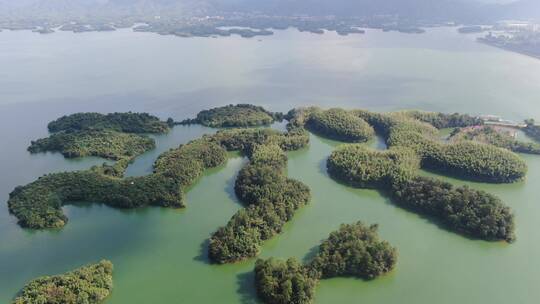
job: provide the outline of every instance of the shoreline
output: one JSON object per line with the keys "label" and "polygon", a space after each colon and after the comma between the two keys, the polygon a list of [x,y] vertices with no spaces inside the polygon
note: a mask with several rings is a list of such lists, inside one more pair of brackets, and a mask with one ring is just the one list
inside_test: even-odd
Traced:
{"label": "shoreline", "polygon": [[484,39],[480,38],[476,40],[478,41],[477,42],[493,47],[503,50],[523,55],[529,57],[533,58],[538,59],[540,60],[540,53],[538,54],[533,53],[525,50],[516,49],[514,48],[501,45],[487,41]]}

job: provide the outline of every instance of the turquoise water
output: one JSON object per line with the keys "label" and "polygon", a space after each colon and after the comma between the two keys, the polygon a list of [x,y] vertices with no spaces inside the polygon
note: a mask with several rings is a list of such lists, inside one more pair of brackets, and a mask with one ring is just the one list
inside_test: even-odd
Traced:
{"label": "turquoise water", "polygon": [[[288,31],[264,39],[206,38],[187,39],[131,32],[39,35],[26,32],[1,32],[0,38],[0,138],[3,142],[0,157],[0,199],[5,202],[10,191],[17,185],[27,183],[46,173],[87,168],[104,161],[99,159],[65,160],[58,154],[31,155],[25,152],[30,140],[45,136],[47,122],[61,115],[78,111],[147,111],[166,118],[182,119],[210,106],[247,101],[283,111],[299,105],[341,106],[385,111],[408,108],[502,115],[509,119],[540,118],[540,107],[537,103],[540,92],[540,61],[475,43],[472,37],[458,35],[451,29],[436,29],[423,36],[370,31],[364,36],[339,37],[331,34],[321,36]],[[325,172],[325,160],[338,143],[312,136],[309,148],[289,154],[288,175],[305,183],[312,189],[313,198],[309,205],[299,211],[281,235],[264,244],[261,257],[295,257],[307,259],[327,235],[341,224],[359,220],[380,225],[380,234],[399,249],[399,259],[395,272],[374,281],[336,279],[322,281],[316,292],[315,303],[536,303],[540,297],[540,263],[534,258],[540,254],[539,207],[540,156],[524,156],[531,170],[526,181],[510,185],[477,184],[445,178],[455,184],[466,184],[499,195],[516,213],[518,241],[511,245],[471,240],[444,230],[425,218],[398,208],[377,191],[354,189],[333,182]],[[187,208],[183,210],[152,208],[117,210],[98,204],[83,204],[64,208],[70,220],[63,230],[38,232],[21,229],[3,204],[0,208],[0,302],[7,303],[28,280],[40,275],[60,273],[103,258],[111,259],[115,265],[115,288],[107,303],[256,303],[252,281],[253,260],[226,266],[210,265],[205,255],[208,236],[228,220],[241,207],[232,190],[235,176],[246,160],[232,153],[226,165],[207,172],[187,194]],[[128,170],[128,175],[144,175],[151,171],[152,162],[163,151],[215,130],[194,126],[175,128],[170,134],[156,137],[158,148],[141,156]],[[371,146],[383,148],[382,143],[375,141]]]}

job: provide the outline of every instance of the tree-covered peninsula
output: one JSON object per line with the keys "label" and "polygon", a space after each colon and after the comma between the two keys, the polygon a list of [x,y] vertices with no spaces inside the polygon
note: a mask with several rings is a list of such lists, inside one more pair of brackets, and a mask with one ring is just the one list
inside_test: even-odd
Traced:
{"label": "tree-covered peninsula", "polygon": [[495,183],[507,183],[522,180],[527,172],[526,163],[517,155],[505,149],[499,148],[492,145],[468,141],[456,143],[443,143],[438,138],[438,130],[432,125],[410,117],[408,113],[398,113],[382,114],[359,110],[354,112],[370,123],[385,139],[389,148],[413,150],[416,154],[420,156],[422,168],[471,180]]}
{"label": "tree-covered peninsula", "polygon": [[113,266],[110,261],[104,260],[96,264],[88,265],[60,275],[40,277],[29,282],[20,292],[12,303],[17,304],[94,304],[102,303],[108,297],[112,290],[113,286]]}
{"label": "tree-covered peninsula", "polygon": [[503,240],[510,241],[514,240],[514,217],[510,209],[504,205],[500,199],[486,192],[471,189],[467,187],[455,187],[451,184],[439,181],[435,179],[416,176],[416,170],[420,168],[420,157],[409,150],[402,148],[393,148],[384,152],[372,150],[360,145],[345,145],[334,151],[329,158],[327,164],[328,172],[333,178],[358,187],[376,188],[389,192],[397,205],[418,213],[433,217],[453,231],[469,236],[486,240]]}
{"label": "tree-covered peninsula", "polygon": [[255,283],[258,296],[267,304],[281,304],[294,303],[303,304],[312,302],[318,280],[339,277],[354,277],[367,280],[373,279],[390,271],[395,267],[397,260],[397,250],[387,242],[380,239],[377,232],[377,225],[367,226],[360,222],[351,225],[343,224],[339,230],[331,233],[329,237],[320,245],[318,253],[311,261],[303,265],[295,259],[290,259],[284,262],[272,258],[267,260],[257,260],[255,267]]}
{"label": "tree-covered peninsula", "polygon": [[204,110],[198,113],[196,119],[190,119],[180,122],[180,124],[200,124],[205,126],[214,128],[237,127],[251,127],[269,125],[276,121],[281,121],[283,118],[283,114],[270,112],[262,107],[248,104],[240,104],[236,105],[229,105],[208,110]]}
{"label": "tree-covered peninsula", "polygon": [[154,173],[146,176],[140,177],[121,178],[107,174],[109,168],[106,166],[93,168],[89,170],[48,174],[27,185],[17,187],[10,194],[8,205],[10,212],[16,216],[21,226],[35,229],[50,228],[58,228],[66,225],[67,219],[61,208],[65,203],[85,201],[100,202],[113,207],[122,208],[133,208],[150,205],[177,208],[184,207],[183,189],[195,181],[209,165],[215,165],[223,163],[226,158],[226,151],[219,146],[205,143],[192,142],[175,149],[175,153],[170,152],[156,161]]}
{"label": "tree-covered peninsula", "polygon": [[139,177],[120,178],[123,173],[115,170],[125,170],[125,167],[117,168],[106,165],[93,167],[89,170],[48,174],[27,185],[16,187],[10,194],[8,205],[10,212],[16,216],[21,226],[35,229],[63,227],[68,220],[61,208],[66,203],[85,201],[100,202],[116,208],[135,208],[148,205],[178,208],[185,207],[184,190],[194,183],[206,169],[213,168],[225,163],[228,151],[242,151],[249,155],[257,144],[278,143],[283,150],[297,149],[306,145],[309,139],[305,131],[295,129],[286,133],[270,130],[229,130],[195,140],[160,155],[154,164],[154,172],[150,175]]}
{"label": "tree-covered peninsula", "polygon": [[[209,256],[212,261],[218,263],[230,263],[235,262],[258,255],[262,242],[281,232],[284,224],[292,218],[296,210],[307,203],[310,198],[310,191],[308,187],[300,182],[286,177],[285,172],[287,161],[286,151],[294,150],[306,146],[309,140],[307,132],[301,129],[292,129],[284,135],[276,132],[260,131],[240,131],[253,139],[254,135],[258,139],[249,141],[242,145],[243,149],[250,161],[239,173],[235,183],[235,190],[237,197],[247,206],[233,216],[226,226],[219,228],[211,237],[209,247]],[[220,135],[229,133],[226,131]]]}

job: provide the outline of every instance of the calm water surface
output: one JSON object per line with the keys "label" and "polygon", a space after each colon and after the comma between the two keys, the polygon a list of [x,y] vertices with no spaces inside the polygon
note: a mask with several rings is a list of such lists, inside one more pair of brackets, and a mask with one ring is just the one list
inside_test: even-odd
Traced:
{"label": "calm water surface", "polygon": [[[16,185],[25,184],[46,173],[84,169],[104,161],[100,159],[66,160],[58,154],[29,155],[26,150],[30,140],[45,136],[47,122],[61,115],[79,111],[147,111],[165,118],[183,119],[206,107],[247,101],[283,111],[298,105],[337,106],[385,111],[409,108],[478,114],[495,114],[518,120],[530,117],[540,119],[540,61],[475,43],[473,37],[456,34],[454,29],[433,29],[423,36],[373,31],[361,36],[339,37],[333,34],[320,35],[302,34],[290,29],[262,39],[208,38],[185,39],[126,31],[100,33],[39,35],[27,32],[4,31],[0,33],[0,169],[0,201],[7,202],[8,194]],[[310,205],[300,210],[282,234],[263,245],[262,256],[309,258],[321,240],[341,224],[361,220],[367,223],[379,223],[381,236],[399,248],[399,261],[395,272],[374,281],[347,279],[324,280],[317,288],[315,303],[537,303],[540,296],[540,228],[540,187],[540,157],[524,156],[531,170],[526,181],[510,185],[492,185],[471,183],[445,178],[455,184],[466,184],[499,195],[516,213],[518,241],[510,245],[471,240],[444,230],[429,220],[398,208],[377,191],[353,189],[332,181],[325,172],[325,160],[338,143],[313,136],[309,148],[289,154],[289,176],[304,182],[312,189],[313,197]],[[205,255],[208,237],[241,207],[232,190],[235,176],[246,160],[232,153],[227,165],[208,171],[188,193],[188,207],[183,210],[152,208],[117,210],[98,204],[82,204],[64,208],[71,221],[61,231],[36,231],[20,229],[4,203],[0,203],[0,303],[8,303],[27,280],[37,276],[60,273],[103,258],[111,259],[115,265],[115,289],[106,304],[149,303],[256,303],[252,282],[253,260],[234,265],[212,266]],[[128,175],[144,175],[150,172],[152,163],[161,152],[215,130],[195,126],[175,128],[170,134],[156,137],[158,148],[140,157],[128,170]]]}

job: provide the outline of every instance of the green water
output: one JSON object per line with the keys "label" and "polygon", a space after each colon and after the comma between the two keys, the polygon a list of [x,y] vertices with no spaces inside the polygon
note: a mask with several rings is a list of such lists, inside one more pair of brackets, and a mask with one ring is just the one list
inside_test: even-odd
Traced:
{"label": "green water", "polygon": [[[46,123],[60,115],[77,111],[149,111],[164,117],[186,118],[199,110],[213,105],[237,102],[253,102],[277,110],[286,110],[297,105],[312,104],[391,110],[404,108],[498,114],[515,119],[540,116],[539,96],[540,61],[477,44],[470,37],[460,36],[450,29],[438,29],[422,35],[370,32],[364,36],[340,37],[332,35],[319,36],[286,31],[260,41],[235,38],[213,39],[183,39],[127,32],[74,34],[62,33],[44,37],[26,32],[0,32],[0,152],[0,199],[4,202],[15,185],[28,183],[44,173],[87,168],[104,160],[97,159],[66,160],[57,154],[29,155],[25,150],[30,140],[46,135]],[[395,272],[374,281],[338,279],[321,281],[316,293],[315,303],[537,303],[540,298],[540,261],[539,203],[540,156],[525,156],[530,172],[526,181],[510,185],[494,185],[471,183],[445,178],[455,184],[466,184],[499,195],[516,213],[518,239],[514,244],[492,243],[468,239],[445,230],[428,219],[400,209],[376,191],[349,188],[332,181],[325,172],[325,160],[338,143],[312,136],[309,148],[289,154],[288,174],[311,187],[313,198],[309,205],[299,211],[281,235],[264,244],[261,256],[309,258],[323,238],[342,224],[359,220],[380,225],[380,234],[399,249],[399,259]],[[115,266],[115,289],[106,304],[149,303],[256,303],[251,273],[254,261],[222,266],[210,265],[206,256],[206,242],[211,233],[226,222],[241,207],[232,190],[236,174],[246,160],[232,153],[226,165],[207,172],[187,194],[187,208],[183,210],[152,208],[117,210],[98,204],[83,204],[64,208],[70,220],[63,230],[38,232],[21,229],[3,204],[0,208],[0,303],[7,303],[28,280],[40,275],[60,273],[103,258],[111,259]],[[144,175],[151,171],[151,163],[163,151],[214,130],[197,126],[176,128],[169,134],[156,137],[158,148],[140,157],[128,170],[128,175]],[[379,140],[369,144],[377,148],[385,148]]]}

